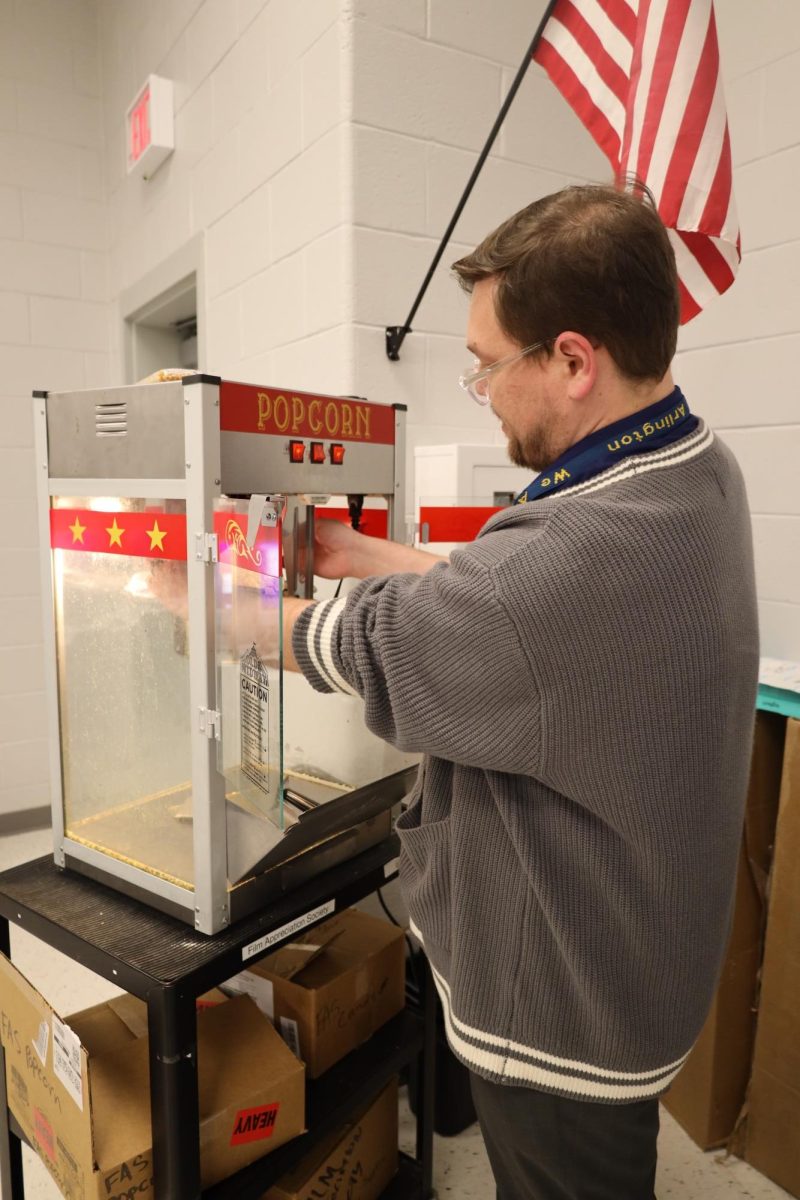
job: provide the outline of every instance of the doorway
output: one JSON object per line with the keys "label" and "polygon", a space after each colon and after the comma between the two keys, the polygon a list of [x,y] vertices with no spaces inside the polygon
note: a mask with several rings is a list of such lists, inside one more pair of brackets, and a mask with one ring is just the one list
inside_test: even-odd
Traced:
{"label": "doorway", "polygon": [[134,383],[162,368],[203,369],[202,234],[187,244],[122,294],[120,301],[124,327],[125,383]]}

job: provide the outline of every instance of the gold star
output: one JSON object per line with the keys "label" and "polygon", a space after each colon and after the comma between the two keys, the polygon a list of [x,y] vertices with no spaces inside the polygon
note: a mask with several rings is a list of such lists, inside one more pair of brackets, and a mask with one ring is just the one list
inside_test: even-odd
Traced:
{"label": "gold star", "polygon": [[73,544],[80,542],[83,545],[83,535],[87,527],[81,524],[78,516],[76,515],[74,524],[68,527],[72,534]]}
{"label": "gold star", "polygon": [[121,539],[125,530],[117,526],[116,518],[113,519],[112,527],[106,529],[110,539],[109,548],[115,545],[119,546],[120,550],[122,547],[122,543]]}
{"label": "gold star", "polygon": [[163,540],[166,535],[166,531],[160,531],[156,520],[152,529],[146,531],[150,539],[150,549],[152,550],[157,548],[163,552],[164,548],[163,544]]}

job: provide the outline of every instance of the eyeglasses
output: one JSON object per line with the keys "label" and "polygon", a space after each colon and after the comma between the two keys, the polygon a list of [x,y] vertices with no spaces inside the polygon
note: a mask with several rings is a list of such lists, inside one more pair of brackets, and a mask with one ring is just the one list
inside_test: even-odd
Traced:
{"label": "eyeglasses", "polygon": [[[488,379],[492,374],[545,346],[554,339],[548,338],[529,346],[517,353],[502,359],[484,368],[476,367],[462,374],[459,379],[459,384],[477,404],[484,406],[489,403]],[[475,364],[479,363],[476,358]]]}

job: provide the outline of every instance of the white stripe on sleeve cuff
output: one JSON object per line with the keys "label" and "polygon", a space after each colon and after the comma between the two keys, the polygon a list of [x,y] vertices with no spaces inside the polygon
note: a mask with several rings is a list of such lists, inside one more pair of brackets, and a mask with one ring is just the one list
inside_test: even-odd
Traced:
{"label": "white stripe on sleeve cuff", "polygon": [[335,663],[333,649],[333,637],[336,625],[342,614],[346,601],[346,597],[317,604],[312,611],[306,632],[306,651],[314,668],[325,682],[333,689],[351,695],[358,694],[341,674]]}

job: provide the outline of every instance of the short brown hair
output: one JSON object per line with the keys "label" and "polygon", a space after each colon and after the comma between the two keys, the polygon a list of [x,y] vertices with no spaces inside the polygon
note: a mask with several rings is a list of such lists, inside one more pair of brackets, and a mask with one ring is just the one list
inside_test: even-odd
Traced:
{"label": "short brown hair", "polygon": [[462,286],[469,292],[478,280],[498,276],[494,307],[502,329],[522,346],[553,339],[564,330],[574,330],[606,348],[623,375],[636,380],[660,379],[667,371],[676,351],[680,306],[674,251],[647,188],[636,182],[626,191],[621,186],[573,185],[534,202],[504,222],[471,253],[452,264]]}

